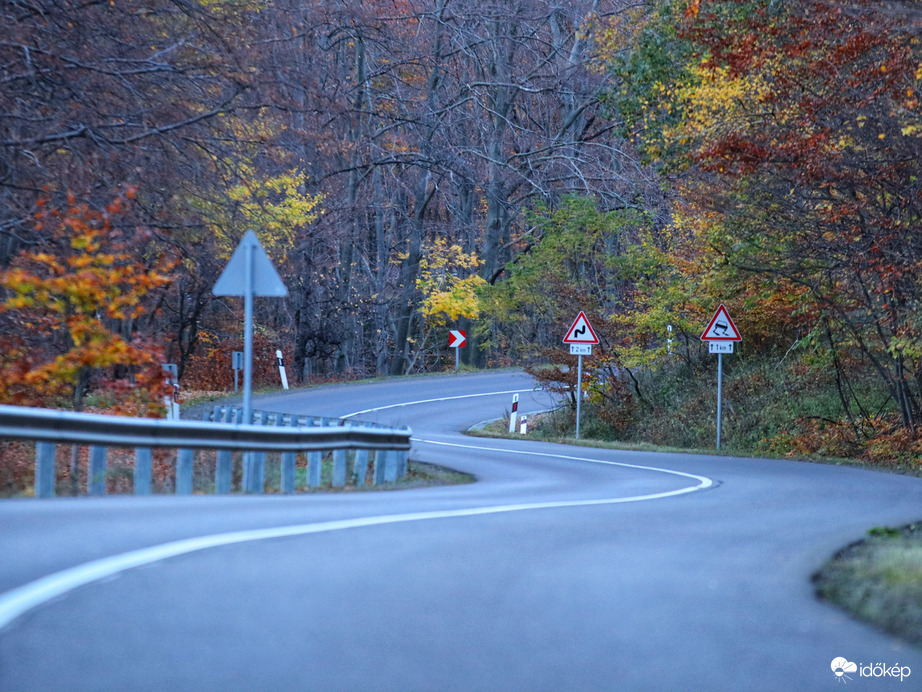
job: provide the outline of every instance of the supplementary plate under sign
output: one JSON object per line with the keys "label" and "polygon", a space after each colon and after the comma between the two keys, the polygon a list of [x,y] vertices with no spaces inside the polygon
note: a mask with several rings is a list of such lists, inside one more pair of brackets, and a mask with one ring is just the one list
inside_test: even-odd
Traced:
{"label": "supplementary plate under sign", "polygon": [[570,355],[592,355],[592,344],[580,344],[570,343]]}
{"label": "supplementary plate under sign", "polygon": [[709,353],[714,354],[714,353],[723,354],[732,354],[734,351],[734,342],[724,342],[708,341],[709,349]]}

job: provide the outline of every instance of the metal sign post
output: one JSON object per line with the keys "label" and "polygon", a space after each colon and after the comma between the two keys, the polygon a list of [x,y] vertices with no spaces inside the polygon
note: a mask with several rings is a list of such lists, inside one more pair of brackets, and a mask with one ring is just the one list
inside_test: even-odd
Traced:
{"label": "metal sign post", "polygon": [[743,341],[740,334],[724,305],[721,304],[700,337],[702,341],[708,342],[709,352],[718,354],[718,364],[716,446],[717,451],[721,449],[722,421],[722,357],[724,353],[734,353],[734,342]]}
{"label": "metal sign post", "polygon": [[578,370],[576,400],[576,414],[575,435],[577,440],[580,436],[581,403],[582,397],[582,355],[592,355],[592,346],[599,343],[599,339],[586,318],[585,313],[581,311],[569,329],[563,341],[570,345],[570,353],[578,356]]}
{"label": "metal sign post", "polygon": [[244,249],[245,254],[244,279],[244,358],[243,423],[248,424],[252,423],[252,370],[253,348],[253,318],[254,280],[253,243],[247,243]]}
{"label": "metal sign post", "polygon": [[283,297],[288,295],[288,291],[260,243],[254,231],[248,229],[213,288],[213,294],[217,296],[242,296],[244,300],[244,347],[243,358],[244,382],[243,405],[243,424],[252,424],[252,370],[253,348],[253,300],[255,296]]}
{"label": "metal sign post", "polygon": [[244,367],[244,354],[240,351],[232,351],[232,367],[234,371],[234,390],[237,394],[239,387],[239,373]]}
{"label": "metal sign post", "polygon": [[580,439],[581,406],[582,394],[582,356],[581,352],[578,356],[578,366],[577,389],[576,414],[575,431],[575,438]]}

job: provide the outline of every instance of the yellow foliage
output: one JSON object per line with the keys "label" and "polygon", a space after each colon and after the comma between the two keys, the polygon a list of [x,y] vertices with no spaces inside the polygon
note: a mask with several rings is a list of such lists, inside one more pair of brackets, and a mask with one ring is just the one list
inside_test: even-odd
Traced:
{"label": "yellow foliage", "polygon": [[[424,247],[424,256],[420,263],[420,274],[415,286],[425,295],[419,311],[436,324],[445,324],[447,320],[455,321],[461,317],[475,319],[480,314],[480,302],[477,294],[478,288],[487,282],[473,271],[482,263],[474,253],[465,253],[458,244],[449,245],[445,238],[438,238]],[[458,276],[464,273],[469,273],[466,277]]]}
{"label": "yellow foliage", "polygon": [[671,88],[661,84],[656,86],[667,104],[674,98],[674,102],[681,107],[685,115],[680,125],[666,128],[663,133],[666,138],[683,142],[691,138],[711,137],[724,134],[742,126],[749,126],[751,118],[759,112],[761,105],[771,93],[771,73],[732,76],[728,68],[704,64],[691,67],[692,78],[688,83]]}
{"label": "yellow foliage", "polygon": [[258,233],[266,246],[276,250],[275,255],[281,260],[285,260],[286,249],[292,245],[296,229],[312,223],[322,211],[317,208],[323,199],[323,195],[310,195],[304,191],[305,176],[294,169],[276,176],[260,178],[251,166],[243,165],[241,170],[243,182],[228,189],[229,198],[238,203],[236,211],[241,220],[234,226],[241,226],[245,229],[251,228]]}

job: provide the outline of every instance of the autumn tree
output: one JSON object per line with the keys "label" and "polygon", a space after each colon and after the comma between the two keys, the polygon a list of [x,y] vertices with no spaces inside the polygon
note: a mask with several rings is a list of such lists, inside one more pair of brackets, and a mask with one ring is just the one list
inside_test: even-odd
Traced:
{"label": "autumn tree", "polygon": [[[771,3],[758,0],[663,2],[647,15],[631,52],[614,60],[617,92],[652,158],[683,180],[684,203],[701,220],[687,227],[701,251],[722,267],[724,287],[746,301],[763,323],[770,305],[788,307],[772,317],[782,334],[799,321],[783,348],[798,344],[824,352],[826,366],[835,371],[844,413],[859,436],[890,406],[902,427],[914,430],[922,419],[922,367],[918,313],[920,294],[920,129],[918,94],[922,54],[917,17],[901,3],[839,2]],[[863,369],[877,374],[889,395],[889,405],[873,404],[855,384]],[[775,301],[783,289],[792,299]],[[864,364],[860,370],[850,364],[856,357]]]}
{"label": "autumn tree", "polygon": [[160,348],[136,331],[151,306],[151,299],[169,283],[172,263],[157,251],[148,232],[130,231],[115,222],[131,192],[109,204],[103,214],[72,198],[64,210],[41,207],[35,219],[36,232],[49,239],[39,249],[20,252],[0,277],[3,296],[0,314],[3,324],[3,348],[0,357],[0,400],[9,403],[48,406],[68,403],[80,411],[90,388],[111,390],[116,409],[144,414],[160,411],[163,386]]}
{"label": "autumn tree", "polygon": [[[552,205],[569,192],[595,192],[608,207],[644,206],[648,182],[609,122],[600,116],[603,76],[589,69],[595,17],[619,10],[620,2],[514,3],[448,2],[437,0],[420,4],[384,2],[301,4],[288,10],[304,30],[277,40],[277,62],[284,67],[284,93],[295,103],[309,106],[298,117],[304,124],[302,143],[313,179],[325,193],[325,213],[298,244],[299,277],[317,277],[291,298],[298,306],[307,354],[299,348],[297,358],[314,358],[332,350],[338,368],[366,366],[401,374],[408,369],[407,339],[418,340],[424,327],[417,317],[417,283],[426,251],[442,236],[483,260],[476,271],[488,284],[502,279],[506,266],[526,245],[517,240],[526,233],[523,210],[540,202]],[[323,344],[320,337],[343,336],[340,342]],[[299,50],[283,60],[286,45]],[[298,133],[288,132],[294,145]]]}

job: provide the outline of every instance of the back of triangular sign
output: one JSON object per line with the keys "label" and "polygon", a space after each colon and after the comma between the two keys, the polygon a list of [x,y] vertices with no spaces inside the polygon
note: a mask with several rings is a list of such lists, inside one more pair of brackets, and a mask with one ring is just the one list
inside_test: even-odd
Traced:
{"label": "back of triangular sign", "polygon": [[248,230],[235,250],[218,280],[213,287],[213,294],[217,296],[244,296],[246,291],[246,272],[247,248],[252,247],[253,295],[265,297],[283,297],[288,295],[288,290],[252,229]]}

